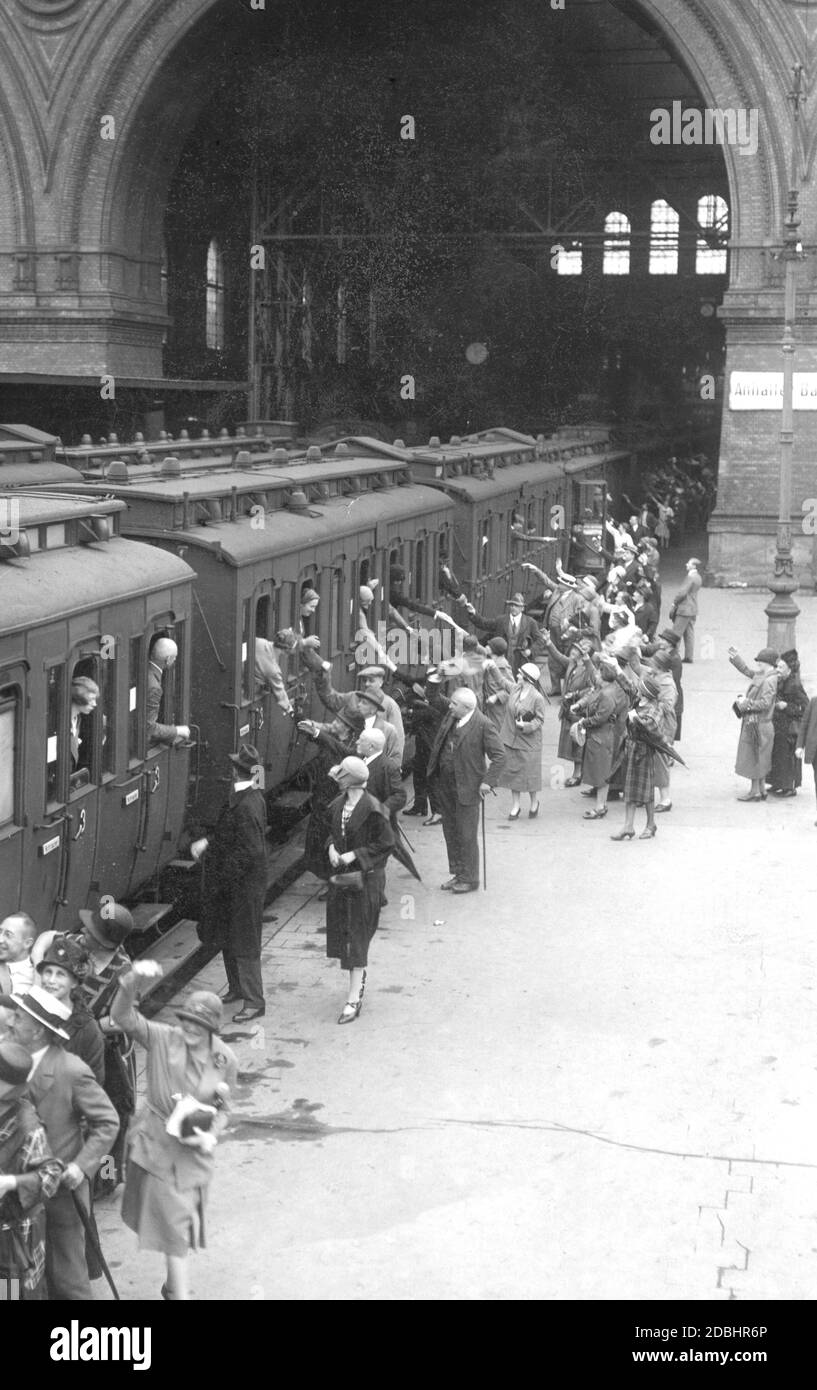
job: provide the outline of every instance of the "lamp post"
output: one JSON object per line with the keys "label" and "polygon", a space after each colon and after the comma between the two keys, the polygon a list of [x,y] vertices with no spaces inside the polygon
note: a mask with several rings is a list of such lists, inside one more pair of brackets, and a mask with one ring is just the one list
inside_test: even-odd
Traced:
{"label": "lamp post", "polygon": [[792,464],[794,437],[793,386],[794,368],[797,271],[804,254],[799,237],[799,188],[798,165],[799,109],[804,97],[802,90],[803,66],[798,64],[793,68],[794,82],[790,97],[793,104],[792,143],[792,177],[783,229],[783,247],[780,256],[784,264],[783,386],[780,437],[779,505],[773,575],[769,585],[773,596],[765,610],[768,620],[767,644],[780,652],[795,647],[795,624],[800,611],[792,596],[798,587],[794,575],[791,518]]}

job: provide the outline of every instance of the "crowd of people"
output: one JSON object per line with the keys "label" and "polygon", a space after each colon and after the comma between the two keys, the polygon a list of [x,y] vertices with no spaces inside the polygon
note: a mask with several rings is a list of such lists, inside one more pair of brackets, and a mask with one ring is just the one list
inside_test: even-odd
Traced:
{"label": "crowd of people", "polygon": [[[602,821],[618,799],[624,818],[611,840],[651,839],[673,805],[671,787],[683,717],[683,666],[693,662],[702,565],[693,556],[661,626],[660,515],[649,525],[643,509],[620,526],[607,521],[606,574],[546,573],[525,561],[529,593],[513,592],[500,613],[480,613],[446,565],[440,572],[440,599],[426,607],[407,597],[398,565],[389,577],[390,613],[402,622],[420,612],[447,638],[449,655],[435,662],[399,664],[367,625],[374,578],[361,587],[357,654],[365,655],[352,689],[338,690],[309,623],[320,600],[314,590],[303,593],[299,624],[256,649],[256,672],[297,725],[292,734],[315,743],[304,865],[321,880],[326,910],[326,953],[348,976],[337,1024],[353,1024],[361,1015],[372,943],[387,896],[390,858],[421,877],[400,821],[409,816],[442,829],[449,869],[440,890],[460,897],[485,885],[485,798],[506,789],[508,821],[539,815],[547,702],[558,703],[558,741],[550,753],[550,787],[587,797],[583,821]],[[229,792],[215,826],[188,846],[203,870],[200,938],[224,959],[226,993],[195,992],[176,1008],[174,1023],[149,1022],[139,1008],[139,989],[161,971],[155,961],[132,961],[126,947],[135,927],[129,910],[103,895],[95,911],[82,910],[73,931],[41,933],[24,911],[0,922],[0,1272],[21,1299],[89,1299],[92,1279],[108,1273],[94,1220],[94,1204],[124,1182],[122,1217],[144,1248],[164,1254],[167,1274],[159,1292],[167,1301],[190,1298],[186,1256],[205,1242],[205,1209],[218,1137],[227,1124],[238,1061],[221,1038],[225,1006],[238,1005],[231,1022],[257,1020],[266,1010],[260,951],[267,876],[267,808],[257,749],[245,743],[229,758]],[[809,700],[801,684],[797,651],[759,650],[752,668],[730,647],[730,661],[750,682],[732,708],[741,722],[736,771],[750,782],[744,802],[796,795],[804,760],[817,770],[817,699]],[[291,698],[287,662],[312,686],[326,718],[303,720]],[[134,1046],[146,1049],[145,1104],[136,1116]],[[176,658],[171,642],[152,653],[159,672]],[[187,738],[187,728],[159,727],[168,741]],[[414,741],[410,768],[404,767],[408,735]],[[410,769],[413,794],[410,806],[403,779]]]}

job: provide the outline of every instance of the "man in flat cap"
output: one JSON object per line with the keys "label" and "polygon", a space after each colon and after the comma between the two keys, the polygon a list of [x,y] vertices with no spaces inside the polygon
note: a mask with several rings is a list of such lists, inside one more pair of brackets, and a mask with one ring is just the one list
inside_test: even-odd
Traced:
{"label": "man in flat cap", "polygon": [[116,1111],[84,1061],[64,1049],[68,1036],[65,1025],[72,1012],[69,1007],[36,985],[23,995],[0,996],[0,1003],[14,1007],[14,1041],[31,1053],[34,1063],[28,1079],[28,1092],[45,1130],[52,1153],[63,1165],[59,1188],[46,1202],[46,1274],[49,1300],[90,1301],[92,1294],[85,1254],[85,1230],[72,1194],[90,1211],[89,1182],[114,1143],[119,1127]]}
{"label": "man in flat cap", "polygon": [[266,831],[267,821],[265,798],[257,783],[263,769],[257,748],[243,743],[237,753],[229,755],[233,787],[211,836],[198,839],[191,846],[190,853],[196,861],[206,854],[202,913],[199,926],[201,940],[222,950],[228,986],[224,1003],[242,1002],[232,1021],[246,1022],[265,1014],[265,1004],[261,966],[261,940],[267,881]]}
{"label": "man in flat cap", "polygon": [[0,1041],[0,1276],[5,1288],[4,1298],[29,1302],[45,1298],[45,1215],[44,1200],[53,1196],[59,1189],[61,1166],[51,1153],[44,1129],[26,1093],[28,1076],[33,1064],[31,1053],[14,1041]]}

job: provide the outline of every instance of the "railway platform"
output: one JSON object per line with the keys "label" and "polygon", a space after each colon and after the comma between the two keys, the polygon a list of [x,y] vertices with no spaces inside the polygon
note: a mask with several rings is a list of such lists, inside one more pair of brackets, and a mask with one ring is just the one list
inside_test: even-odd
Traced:
{"label": "railway platform", "polygon": [[[269,908],[263,955],[268,1004],[264,1020],[223,1030],[240,1057],[240,1082],[230,1129],[218,1151],[209,1215],[209,1249],[192,1260],[196,1298],[256,1300],[741,1300],[812,1299],[817,1281],[814,1013],[816,977],[813,862],[817,817],[811,769],[796,799],[740,804],[745,785],[733,772],[738,727],[730,705],[745,683],[727,661],[729,644],[750,659],[765,642],[764,593],[705,589],[701,596],[696,662],[684,668],[685,708],[682,753],[689,767],[673,773],[673,807],[652,841],[611,842],[624,817],[620,802],[599,822],[583,822],[584,798],[563,787],[564,765],[555,761],[557,704],[547,709],[542,809],[536,821],[508,822],[509,792],[487,800],[487,890],[457,898],[438,889],[447,872],[441,830],[406,821],[424,882],[417,884],[396,864],[388,868],[388,904],[372,947],[365,1005],[356,1024],[337,1027],[346,978],[325,956],[319,882],[303,875]],[[162,1257],[143,1253],[118,1218],[119,1195],[97,1209],[103,1244],[124,1299],[158,1299]],[[798,634],[806,690],[817,694],[817,598],[802,595]],[[663,568],[664,614],[680,577],[689,545]],[[188,985],[223,991],[225,978],[218,958]]]}

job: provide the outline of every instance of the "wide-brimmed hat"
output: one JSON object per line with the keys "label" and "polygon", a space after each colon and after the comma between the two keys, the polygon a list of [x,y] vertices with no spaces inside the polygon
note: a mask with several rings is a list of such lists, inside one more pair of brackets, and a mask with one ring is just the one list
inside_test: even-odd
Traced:
{"label": "wide-brimmed hat", "polygon": [[51,1032],[65,1041],[69,1040],[69,1035],[63,1025],[71,1016],[72,1008],[45,991],[40,986],[32,985],[28,991],[19,995],[0,994],[0,1006],[22,1011],[48,1028]]}
{"label": "wide-brimmed hat", "polygon": [[505,601],[505,606],[514,605],[518,605],[524,608],[525,600],[524,595],[520,592],[515,592],[509,599]]}
{"label": "wide-brimmed hat", "polygon": [[362,712],[346,709],[342,709],[337,711],[335,718],[343,723],[357,735],[365,728],[365,717]]}
{"label": "wide-brimmed hat", "polygon": [[329,775],[333,780],[338,781],[344,777],[350,780],[351,785],[364,786],[369,780],[369,768],[363,760],[354,756],[348,756],[329,770]]}
{"label": "wide-brimmed hat", "polygon": [[33,1064],[33,1058],[27,1050],[17,1043],[11,1040],[0,1041],[0,1084],[4,1083],[9,1087],[24,1087],[26,1083]]}
{"label": "wide-brimmed hat", "polygon": [[255,746],[246,743],[242,743],[237,753],[228,755],[229,760],[239,769],[252,773],[261,763],[260,756]]}
{"label": "wide-brimmed hat", "polygon": [[114,902],[106,901],[102,910],[80,910],[78,915],[87,932],[104,950],[114,952],[134,930],[134,921],[128,909]]}
{"label": "wide-brimmed hat", "polygon": [[657,669],[665,671],[671,670],[673,658],[670,654],[660,650],[655,652],[651,659],[653,666]]}
{"label": "wide-brimmed hat", "polygon": [[540,668],[534,663],[530,662],[521,664],[519,669],[521,674],[526,680],[532,684],[538,684],[541,676]]}
{"label": "wide-brimmed hat", "polygon": [[677,647],[681,641],[681,635],[677,633],[671,628],[666,628],[657,635],[662,639],[670,643],[673,647]]}
{"label": "wide-brimmed hat", "polygon": [[58,934],[50,943],[41,959],[36,963],[35,970],[41,974],[47,965],[56,966],[69,973],[79,982],[88,972],[89,960],[88,955],[78,942],[69,940]]}
{"label": "wide-brimmed hat", "polygon": [[220,1032],[223,1020],[222,1001],[216,994],[208,991],[195,991],[179,1006],[175,1010],[176,1018],[185,1019],[206,1028],[212,1033]]}
{"label": "wide-brimmed hat", "polygon": [[774,649],[768,647],[760,650],[755,657],[756,661],[774,666],[780,658],[780,654]]}

